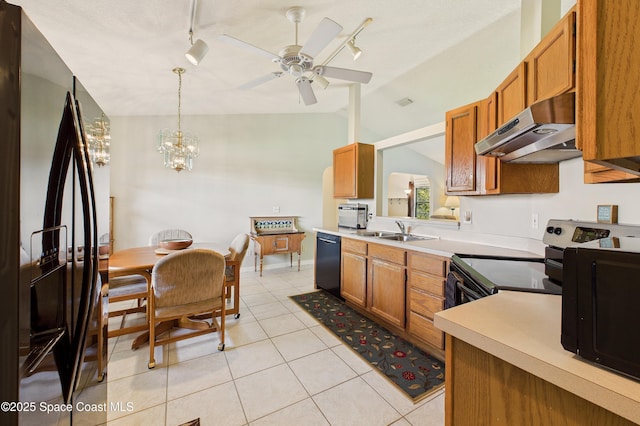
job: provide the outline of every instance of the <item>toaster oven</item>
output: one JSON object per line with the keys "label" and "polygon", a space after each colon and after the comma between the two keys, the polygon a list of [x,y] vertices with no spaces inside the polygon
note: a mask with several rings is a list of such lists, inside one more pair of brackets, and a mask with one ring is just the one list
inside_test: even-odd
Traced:
{"label": "toaster oven", "polygon": [[348,203],[338,205],[338,226],[340,227],[356,229],[364,229],[367,227],[368,211],[368,205],[360,203]]}

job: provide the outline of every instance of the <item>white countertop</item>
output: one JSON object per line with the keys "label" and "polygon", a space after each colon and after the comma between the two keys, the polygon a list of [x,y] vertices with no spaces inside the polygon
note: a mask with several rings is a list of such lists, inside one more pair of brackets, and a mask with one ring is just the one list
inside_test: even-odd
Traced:
{"label": "white countertop", "polygon": [[440,312],[435,315],[435,325],[447,333],[505,361],[627,419],[640,424],[640,382],[585,361],[563,348],[560,342],[561,326],[561,296],[520,292],[502,291],[494,295]]}
{"label": "white countertop", "polygon": [[317,232],[321,232],[364,241],[408,249],[446,257],[450,257],[455,254],[466,254],[517,257],[541,257],[533,253],[526,251],[476,243],[438,238],[421,240],[415,240],[404,242],[381,239],[376,237],[357,235],[356,230],[341,229],[333,228],[314,228],[313,230]]}

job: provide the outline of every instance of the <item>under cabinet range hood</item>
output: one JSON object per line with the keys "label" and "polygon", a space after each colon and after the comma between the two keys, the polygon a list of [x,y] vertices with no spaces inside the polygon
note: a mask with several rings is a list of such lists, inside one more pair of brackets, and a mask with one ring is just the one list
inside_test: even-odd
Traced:
{"label": "under cabinet range hood", "polygon": [[571,92],[560,95],[537,102],[520,113],[487,137],[475,144],[476,154],[481,155],[498,157],[502,162],[521,163],[553,163],[581,156],[581,151],[576,148],[575,141],[575,93]]}

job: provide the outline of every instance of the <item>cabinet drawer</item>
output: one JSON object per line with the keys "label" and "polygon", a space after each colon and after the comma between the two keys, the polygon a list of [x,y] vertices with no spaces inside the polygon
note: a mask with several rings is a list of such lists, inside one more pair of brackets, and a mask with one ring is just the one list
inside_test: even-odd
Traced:
{"label": "cabinet drawer", "polygon": [[367,255],[367,242],[357,240],[342,238],[341,245],[343,251],[347,251],[365,256]]}
{"label": "cabinet drawer", "polygon": [[446,259],[438,257],[415,253],[410,252],[408,256],[408,266],[410,269],[414,269],[429,273],[437,276],[444,277],[446,276],[446,267],[447,263]]}
{"label": "cabinet drawer", "polygon": [[410,310],[432,320],[436,312],[443,310],[444,306],[444,299],[432,296],[426,293],[412,289],[410,292]]}
{"label": "cabinet drawer", "polygon": [[435,327],[432,321],[414,312],[410,312],[409,318],[410,326],[410,334],[426,342],[439,349],[444,349],[444,334],[442,331]]}
{"label": "cabinet drawer", "polygon": [[403,249],[400,249],[384,245],[376,244],[369,244],[369,256],[388,261],[394,263],[399,264],[404,266],[406,263],[405,257],[406,253]]}
{"label": "cabinet drawer", "polygon": [[445,279],[444,281],[443,277],[430,275],[425,273],[410,269],[408,273],[408,283],[410,288],[422,290],[437,296],[444,297]]}

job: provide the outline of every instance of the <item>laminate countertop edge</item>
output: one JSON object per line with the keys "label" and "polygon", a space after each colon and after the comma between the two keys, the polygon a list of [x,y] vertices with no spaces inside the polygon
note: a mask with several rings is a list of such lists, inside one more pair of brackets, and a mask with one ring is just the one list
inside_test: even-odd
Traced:
{"label": "laminate countertop edge", "polygon": [[314,233],[321,232],[342,237],[364,241],[370,243],[381,244],[445,257],[450,257],[456,254],[483,255],[496,256],[541,258],[537,254],[527,251],[471,242],[461,241],[435,237],[431,239],[419,240],[404,242],[389,240],[370,236],[358,235],[356,230],[350,230],[322,228],[313,228]]}
{"label": "laminate countertop edge", "polygon": [[436,313],[434,322],[436,327],[453,336],[540,378],[625,418],[640,424],[640,382],[585,361],[563,348],[560,342],[561,326],[561,296],[509,291],[502,291],[497,294]]}

